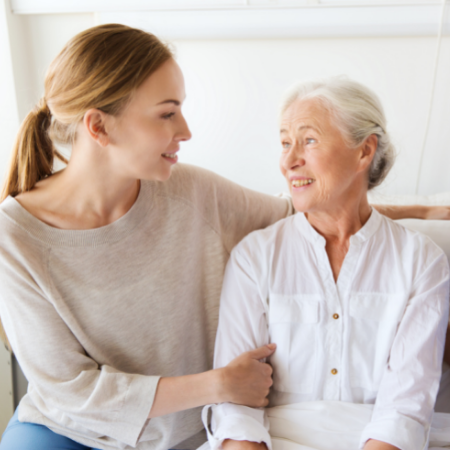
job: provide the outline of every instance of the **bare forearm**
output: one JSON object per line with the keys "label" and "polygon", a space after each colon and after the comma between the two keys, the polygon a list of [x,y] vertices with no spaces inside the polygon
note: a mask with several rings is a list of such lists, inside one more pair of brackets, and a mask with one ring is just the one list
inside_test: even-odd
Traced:
{"label": "bare forearm", "polygon": [[450,220],[450,206],[435,206],[413,205],[371,205],[380,213],[394,220],[405,219],[412,218],[412,219],[435,220]]}
{"label": "bare forearm", "polygon": [[272,369],[268,364],[259,362],[272,355],[276,348],[276,344],[269,344],[244,353],[233,360],[225,367],[197,374],[174,377],[164,377],[160,379],[150,413],[148,418],[152,418],[213,403],[219,403],[228,402],[246,405],[250,407],[265,407],[268,403],[267,397],[272,381]]}
{"label": "bare forearm", "polygon": [[407,205],[409,206],[401,205],[372,205],[377,211],[386,216],[394,220],[404,219],[411,218],[422,219],[426,219],[430,208],[422,205]]}
{"label": "bare forearm", "polygon": [[153,418],[180,411],[193,408],[211,403],[217,403],[222,402],[220,384],[220,375],[218,370],[213,370],[202,373],[177,377],[164,377],[160,379],[157,389],[153,405],[148,418]]}
{"label": "bare forearm", "polygon": [[393,446],[384,442],[379,441],[371,439],[366,443],[363,450],[399,450],[398,447]]}

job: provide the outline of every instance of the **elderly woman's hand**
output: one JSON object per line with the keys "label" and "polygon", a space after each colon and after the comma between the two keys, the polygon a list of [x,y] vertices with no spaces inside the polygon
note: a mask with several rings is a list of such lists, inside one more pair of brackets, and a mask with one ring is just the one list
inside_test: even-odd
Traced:
{"label": "elderly woman's hand", "polygon": [[384,442],[379,441],[370,439],[364,446],[364,450],[399,450],[398,447],[393,446]]}
{"label": "elderly woman's hand", "polygon": [[225,450],[267,450],[267,446],[264,442],[258,443],[259,442],[244,441],[240,441],[227,439],[222,442],[222,448]]}

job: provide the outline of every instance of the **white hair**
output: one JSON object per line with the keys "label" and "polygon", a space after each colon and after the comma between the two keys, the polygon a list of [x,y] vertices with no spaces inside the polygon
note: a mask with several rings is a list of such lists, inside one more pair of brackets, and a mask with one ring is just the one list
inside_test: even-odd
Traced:
{"label": "white hair", "polygon": [[281,105],[280,118],[293,103],[299,100],[316,99],[322,103],[333,116],[338,127],[349,145],[357,147],[372,134],[376,135],[378,139],[378,144],[368,175],[369,190],[379,185],[385,179],[395,160],[395,149],[386,130],[386,120],[381,103],[377,95],[368,88],[359,83],[342,76],[322,80],[301,82],[294,85],[287,91]]}

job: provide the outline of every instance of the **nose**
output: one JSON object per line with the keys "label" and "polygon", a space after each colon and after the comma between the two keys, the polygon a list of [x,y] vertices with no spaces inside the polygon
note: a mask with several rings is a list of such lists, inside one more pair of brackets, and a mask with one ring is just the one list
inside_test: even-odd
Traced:
{"label": "nose", "polygon": [[281,162],[282,167],[286,172],[294,170],[303,166],[307,163],[304,158],[304,152],[302,147],[298,143],[294,143],[287,152],[283,154]]}
{"label": "nose", "polygon": [[180,128],[178,132],[176,137],[178,141],[186,141],[191,139],[192,135],[184,115],[180,114],[181,115],[181,119]]}

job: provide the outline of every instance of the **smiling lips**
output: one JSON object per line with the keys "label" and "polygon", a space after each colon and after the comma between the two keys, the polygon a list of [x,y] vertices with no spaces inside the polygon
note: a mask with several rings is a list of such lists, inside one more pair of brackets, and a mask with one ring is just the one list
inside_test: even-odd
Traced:
{"label": "smiling lips", "polygon": [[296,180],[292,180],[291,183],[293,187],[302,187],[310,184],[314,182],[316,180],[312,179],[294,179]]}
{"label": "smiling lips", "polygon": [[164,157],[170,158],[174,159],[178,157],[177,156],[176,153],[165,153],[161,155]]}

